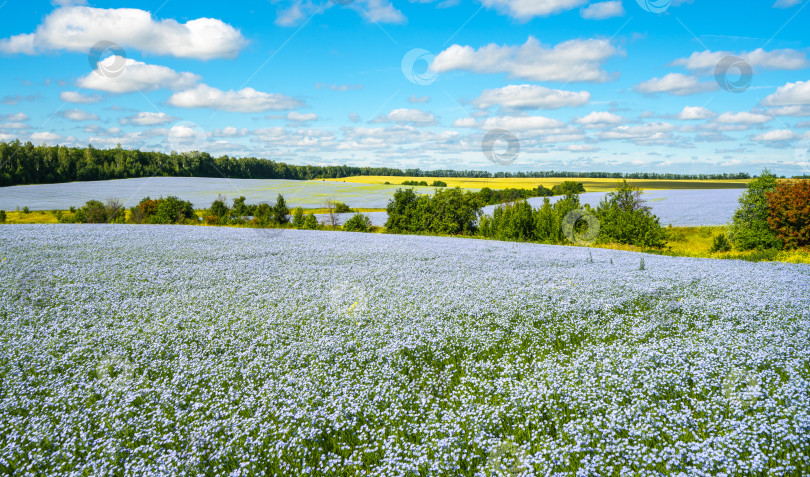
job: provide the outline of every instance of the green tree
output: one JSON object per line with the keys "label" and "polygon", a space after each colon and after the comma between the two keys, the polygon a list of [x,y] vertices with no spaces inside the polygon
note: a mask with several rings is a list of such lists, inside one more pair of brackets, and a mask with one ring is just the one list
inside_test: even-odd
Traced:
{"label": "green tree", "polygon": [[303,228],[305,220],[302,207],[295,207],[293,214],[292,225],[297,228]]}
{"label": "green tree", "polygon": [[743,250],[777,248],[781,248],[781,241],[778,240],[767,221],[770,210],[768,205],[767,194],[775,189],[778,179],[766,169],[759,177],[749,182],[746,191],[739,197],[739,207],[735,212],[728,230],[729,239],[736,249]]}
{"label": "green tree", "polygon": [[665,246],[666,230],[660,225],[659,220],[651,211],[641,196],[641,189],[631,185],[624,179],[618,186],[615,192],[608,193],[597,208],[596,214],[600,224],[600,240],[604,242],[613,242],[644,247],[660,248]]}
{"label": "green tree", "polygon": [[342,227],[344,231],[363,232],[368,231],[371,226],[371,221],[368,216],[360,213],[357,213],[345,222]]}
{"label": "green tree", "polygon": [[7,215],[5,210],[0,210],[0,223],[5,223],[7,218]]}
{"label": "green tree", "polygon": [[312,230],[316,229],[320,226],[319,225],[315,216],[311,213],[308,213],[304,221],[303,228]]}
{"label": "green tree", "polygon": [[289,210],[286,204],[285,200],[281,194],[278,194],[276,202],[273,208],[273,219],[275,223],[280,224],[284,224],[288,223],[287,215],[289,214]]}

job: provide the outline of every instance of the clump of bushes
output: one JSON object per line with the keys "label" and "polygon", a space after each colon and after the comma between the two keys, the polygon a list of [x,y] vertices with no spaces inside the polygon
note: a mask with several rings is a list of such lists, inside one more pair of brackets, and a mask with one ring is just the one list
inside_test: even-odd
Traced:
{"label": "clump of bushes", "polygon": [[0,223],[5,223],[7,218],[7,215],[5,210],[0,210]]}
{"label": "clump of bushes", "polygon": [[577,194],[585,192],[584,186],[581,182],[571,181],[565,181],[560,184],[553,186],[551,190],[553,195],[566,195]]}
{"label": "clump of bushes", "polygon": [[780,241],[784,248],[791,249],[810,246],[810,181],[805,180],[801,181],[790,181],[777,184],[771,191],[766,193],[766,197],[768,213],[766,220],[776,239]]}
{"label": "clump of bushes", "polygon": [[472,192],[464,191],[457,187],[450,189],[437,190],[432,196],[416,194],[413,189],[398,189],[387,205],[388,218],[385,227],[389,233],[429,233],[453,235],[471,235],[475,233],[482,206],[478,195]]}
{"label": "clump of bushes", "polygon": [[423,186],[427,187],[428,183],[426,181],[422,181],[408,180],[410,181],[406,181],[402,182],[402,185],[409,186]]}
{"label": "clump of bushes", "polygon": [[747,189],[739,199],[739,207],[735,212],[728,230],[729,238],[735,249],[742,251],[756,249],[781,248],[782,242],[777,238],[768,222],[768,217],[770,213],[767,196],[771,192],[776,188],[777,178],[766,170],[759,177],[749,182]]}
{"label": "clump of bushes", "polygon": [[62,214],[57,214],[58,220],[63,223],[124,223],[126,219],[125,209],[119,200],[115,199],[108,199],[105,204],[97,200],[87,201],[84,206],[77,209],[72,207],[73,216],[66,216]]}
{"label": "clump of bushes", "polygon": [[660,225],[659,220],[651,211],[651,209],[641,197],[641,189],[631,185],[624,179],[615,192],[608,193],[596,209],[596,215],[600,225],[599,240],[603,242],[612,242],[632,245],[645,248],[663,248],[666,244],[666,230]]}
{"label": "clump of bushes", "polygon": [[732,247],[725,234],[719,234],[713,238],[713,243],[710,249],[710,253],[725,252],[730,251]]}
{"label": "clump of bushes", "polygon": [[138,205],[131,208],[130,220],[134,223],[141,224],[173,224],[198,223],[199,219],[194,212],[191,202],[182,200],[175,196],[168,196],[165,198],[161,197],[157,199],[153,199],[147,197],[140,201]]}
{"label": "clump of bushes", "polygon": [[447,187],[447,183],[443,181],[438,180],[434,180],[430,185],[433,187]]}
{"label": "clump of bushes", "polygon": [[344,231],[361,232],[367,232],[371,227],[371,222],[370,218],[366,215],[359,213],[357,213],[345,222],[342,227]]}

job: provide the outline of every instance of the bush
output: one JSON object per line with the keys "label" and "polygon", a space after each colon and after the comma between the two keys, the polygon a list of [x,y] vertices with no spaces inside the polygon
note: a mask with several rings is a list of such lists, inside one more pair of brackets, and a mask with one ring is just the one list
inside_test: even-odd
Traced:
{"label": "bush", "polygon": [[293,226],[297,228],[303,228],[305,220],[302,207],[299,206],[294,209],[292,223]]}
{"label": "bush", "polygon": [[74,222],[81,223],[107,223],[107,214],[105,206],[102,202],[95,200],[90,200],[75,213],[74,218]]}
{"label": "bush", "polygon": [[781,247],[781,241],[777,239],[768,222],[769,210],[767,198],[767,193],[774,190],[777,182],[776,177],[765,170],[760,177],[749,182],[747,189],[739,199],[739,207],[734,213],[728,234],[731,242],[736,249],[741,250],[776,248]]}
{"label": "bush", "polygon": [[553,186],[551,190],[552,190],[553,195],[568,195],[577,194],[585,192],[584,186],[581,182],[571,181],[565,181],[560,184]]}
{"label": "bush", "polygon": [[170,196],[153,200],[148,197],[144,198],[139,204],[131,209],[131,220],[136,223],[159,224],[165,224],[184,223],[192,219],[196,223],[198,220],[190,202],[181,200],[174,196]]}
{"label": "bush", "polygon": [[447,183],[443,181],[438,180],[434,180],[430,185],[433,187],[447,187]]}
{"label": "bush", "polygon": [[28,206],[24,206],[22,209],[22,213],[25,214],[29,214],[30,212],[30,210]]}
{"label": "bush", "polygon": [[5,210],[0,210],[0,223],[5,223],[7,218],[7,215]]}
{"label": "bush", "polygon": [[411,186],[423,186],[427,187],[428,183],[425,181],[418,181],[412,180],[410,181],[406,181],[402,182],[402,185]]}
{"label": "bush", "polygon": [[608,193],[595,211],[600,224],[600,240],[604,242],[612,242],[632,245],[640,247],[661,248],[665,246],[666,230],[661,226],[657,217],[651,213],[651,208],[645,205],[645,201],[641,197],[641,189],[630,185],[625,179],[618,186],[615,192]]}
{"label": "bush", "polygon": [[388,219],[385,226],[388,232],[395,233],[429,233],[454,235],[461,234],[471,235],[476,232],[478,218],[481,213],[480,199],[476,193],[462,191],[459,187],[451,189],[437,190],[433,196],[417,195],[413,189],[398,189],[387,205]]}
{"label": "bush", "polygon": [[722,252],[726,252],[731,250],[731,244],[727,239],[725,234],[721,234],[714,237],[713,243],[710,249],[710,253]]}
{"label": "bush", "polygon": [[338,202],[337,201],[333,202],[334,209],[334,213],[350,213],[354,211],[346,204],[342,202]]}
{"label": "bush", "polygon": [[347,231],[358,232],[365,232],[369,230],[371,226],[371,222],[369,217],[363,214],[357,213],[348,220],[343,224],[343,230]]}
{"label": "bush", "polygon": [[316,229],[320,226],[319,225],[315,216],[311,213],[309,213],[306,217],[303,224],[303,228],[312,230]]}
{"label": "bush", "polygon": [[785,248],[791,248],[804,247],[810,245],[810,181],[804,180],[780,183],[770,192],[766,193],[767,205],[769,210],[767,218],[768,225],[776,237]]}

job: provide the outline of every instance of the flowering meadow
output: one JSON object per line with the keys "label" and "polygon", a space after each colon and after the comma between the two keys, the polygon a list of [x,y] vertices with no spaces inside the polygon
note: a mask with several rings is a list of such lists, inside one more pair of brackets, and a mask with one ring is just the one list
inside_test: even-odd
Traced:
{"label": "flowering meadow", "polygon": [[810,471],[810,266],[669,257],[611,250],[437,237],[209,227],[101,225],[0,225],[0,472],[21,475],[179,475],[500,476],[807,475]]}

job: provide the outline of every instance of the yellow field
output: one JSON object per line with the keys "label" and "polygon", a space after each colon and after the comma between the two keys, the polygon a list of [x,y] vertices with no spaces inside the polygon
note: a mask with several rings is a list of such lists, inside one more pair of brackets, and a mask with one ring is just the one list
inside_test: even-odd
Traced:
{"label": "yellow field", "polygon": [[[388,181],[391,186],[400,186],[405,181],[425,181],[429,184],[435,180],[439,180],[447,183],[448,187],[458,187],[470,189],[480,189],[486,187],[493,189],[516,188],[530,189],[541,185],[550,188],[567,180],[582,182],[587,192],[596,192],[614,190],[618,180],[609,178],[465,178],[423,177],[391,176],[353,176],[344,178],[330,179],[322,179],[326,181],[368,184],[384,184]],[[691,189],[745,188],[749,180],[713,180],[709,181],[691,180],[628,180],[631,184],[646,190]]]}
{"label": "yellow field", "polygon": [[57,218],[51,211],[31,211],[27,214],[19,211],[6,211],[7,216],[5,224],[42,224],[59,223]]}

